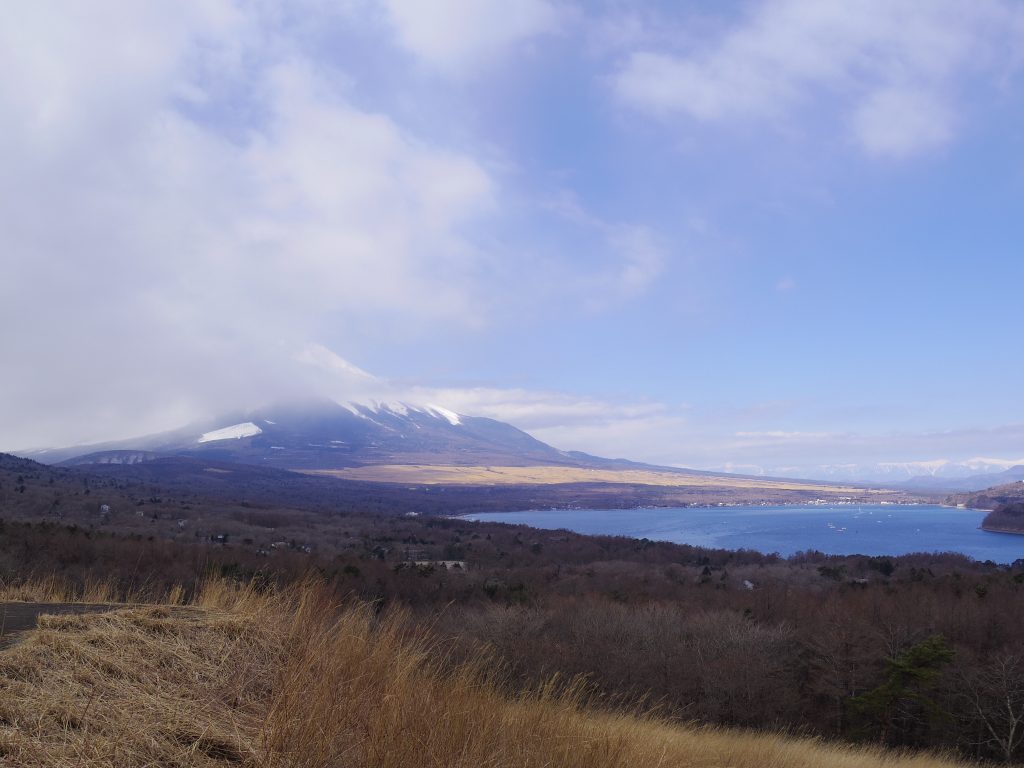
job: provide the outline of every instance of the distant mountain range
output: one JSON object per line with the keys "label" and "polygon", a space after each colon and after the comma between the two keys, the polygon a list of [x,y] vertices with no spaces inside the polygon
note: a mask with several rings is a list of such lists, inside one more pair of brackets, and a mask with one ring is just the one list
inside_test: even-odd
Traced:
{"label": "distant mountain range", "polygon": [[772,474],[815,478],[831,482],[867,483],[912,490],[946,492],[981,490],[996,485],[1013,482],[1024,478],[1024,461],[1014,462],[998,459],[975,458],[963,461],[940,460],[913,462],[886,462],[865,465],[861,464],[828,465],[773,470]]}
{"label": "distant mountain range", "polygon": [[555,449],[508,424],[493,419],[461,415],[439,406],[373,402],[340,404],[330,400],[273,406],[255,411],[230,415],[216,420],[165,433],[109,443],[23,453],[27,457],[44,463],[71,466],[93,464],[135,464],[172,456],[291,469],[331,469],[376,464],[502,465],[507,466],[555,465],[610,468],[641,465]]}

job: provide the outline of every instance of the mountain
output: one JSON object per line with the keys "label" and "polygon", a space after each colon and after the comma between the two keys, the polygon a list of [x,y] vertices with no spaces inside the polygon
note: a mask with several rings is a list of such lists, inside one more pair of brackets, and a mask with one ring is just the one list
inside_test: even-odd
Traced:
{"label": "mountain", "polygon": [[450,508],[496,504],[512,508],[576,505],[605,507],[810,501],[826,498],[906,500],[907,494],[825,483],[661,467],[558,450],[505,423],[493,419],[466,416],[435,405],[378,402],[339,404],[331,400],[277,405],[232,415],[177,430],[113,443],[39,452],[28,458],[113,478],[153,483],[182,490],[189,484],[237,495],[240,488],[260,487],[260,495],[276,502],[284,498],[328,499],[339,490],[296,480],[295,471],[318,475],[317,480],[352,482],[352,492],[361,494],[372,485],[411,490],[440,486],[447,490]]}
{"label": "mountain", "polygon": [[820,482],[739,475],[655,466],[558,450],[501,421],[458,414],[436,405],[316,402],[278,405],[235,414],[177,430],[123,441],[40,452],[29,456],[59,470],[86,475],[116,487],[146,486],[150,497],[201,495],[230,501],[322,511],[358,510],[390,514],[410,512],[434,514],[555,507],[600,508],[811,502],[816,500],[907,501],[911,494]]}
{"label": "mountain", "polygon": [[837,464],[765,469],[766,473],[776,475],[806,477],[832,482],[859,483],[870,483],[911,490],[925,490],[943,492],[978,490],[998,484],[1024,479],[1024,459],[1014,461],[1002,459],[981,457],[960,461],[942,459],[927,461],[883,462],[868,464]]}
{"label": "mountain", "polygon": [[979,491],[996,486],[1000,486],[1024,480],[1024,465],[1017,465],[1000,472],[972,475],[964,477],[918,476],[899,486],[911,490],[934,490],[968,492]]}
{"label": "mountain", "polygon": [[465,416],[435,405],[415,406],[403,403],[337,403],[330,400],[271,406],[251,412],[233,414],[214,421],[164,433],[105,444],[36,452],[24,455],[46,463],[67,465],[144,463],[161,457],[182,456],[212,461],[260,465],[284,469],[333,469],[371,464],[522,465],[611,466],[617,462],[557,450],[509,424],[488,418]]}

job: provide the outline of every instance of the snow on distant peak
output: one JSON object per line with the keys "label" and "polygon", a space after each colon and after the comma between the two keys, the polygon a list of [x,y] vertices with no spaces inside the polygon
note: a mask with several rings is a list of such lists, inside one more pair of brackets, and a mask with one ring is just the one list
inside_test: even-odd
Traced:
{"label": "snow on distant peak", "polygon": [[963,462],[964,466],[973,471],[986,472],[1002,471],[1010,469],[1017,466],[1024,465],[1024,458],[1016,459],[1004,459],[984,457],[976,457]]}
{"label": "snow on distant peak", "polygon": [[436,405],[428,404],[426,407],[426,411],[432,415],[446,420],[452,425],[460,425],[461,421],[459,416],[457,413]]}
{"label": "snow on distant peak", "polygon": [[242,423],[207,432],[201,435],[197,442],[204,443],[229,439],[236,439],[254,436],[262,433],[262,429],[251,421]]}
{"label": "snow on distant peak", "polygon": [[884,462],[879,462],[878,467],[885,472],[895,472],[904,473],[909,477],[925,475],[936,476],[950,465],[952,462],[946,459],[937,459],[928,461]]}

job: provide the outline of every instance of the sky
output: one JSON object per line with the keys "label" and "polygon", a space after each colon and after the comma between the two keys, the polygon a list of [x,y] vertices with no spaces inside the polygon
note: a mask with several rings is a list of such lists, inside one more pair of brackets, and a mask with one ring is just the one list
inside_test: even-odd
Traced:
{"label": "sky", "polygon": [[504,419],[559,447],[678,466],[819,477],[934,471],[948,462],[988,468],[1024,463],[1024,422],[1021,294],[1024,276],[1024,6],[1012,0],[777,0],[717,3],[550,0],[197,0],[180,2],[12,0],[0,36],[0,451],[67,445],[147,434],[215,414],[307,394],[437,402],[462,413]]}

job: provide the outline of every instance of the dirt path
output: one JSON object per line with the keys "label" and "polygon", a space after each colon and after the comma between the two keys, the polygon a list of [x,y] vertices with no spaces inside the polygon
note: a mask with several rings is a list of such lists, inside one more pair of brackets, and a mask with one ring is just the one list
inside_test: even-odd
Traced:
{"label": "dirt path", "polygon": [[125,606],[119,604],[57,603],[0,602],[0,650],[15,643],[21,633],[37,628],[37,618],[42,614],[59,615],[100,612],[112,610]]}

